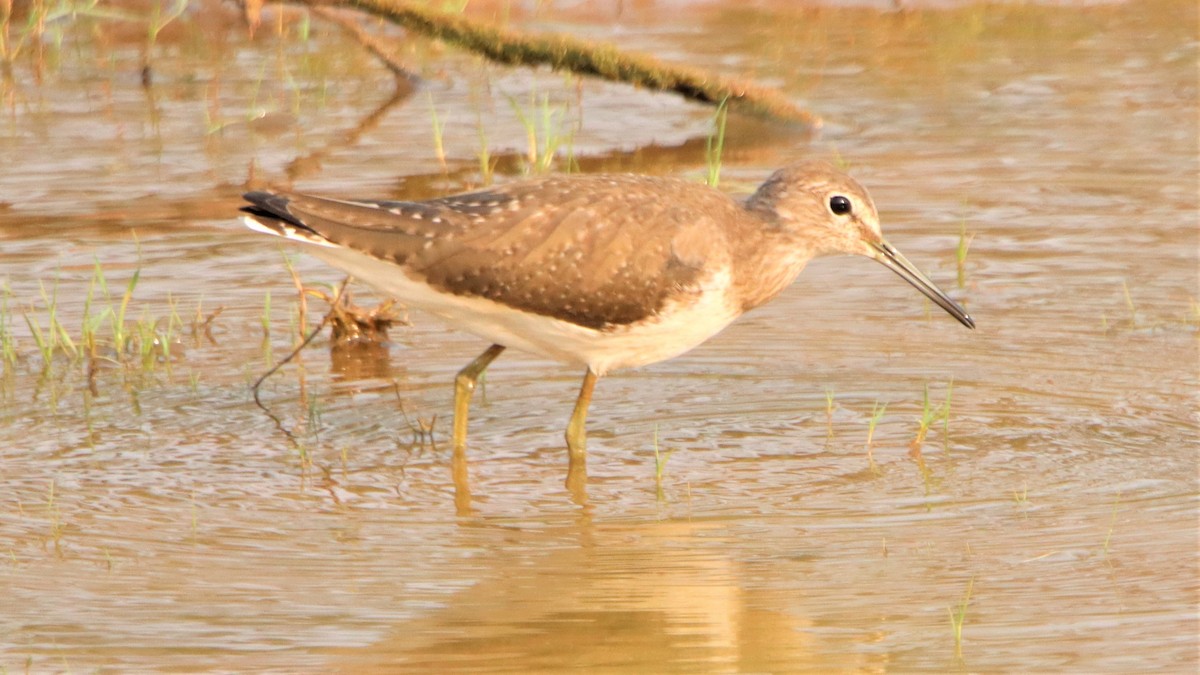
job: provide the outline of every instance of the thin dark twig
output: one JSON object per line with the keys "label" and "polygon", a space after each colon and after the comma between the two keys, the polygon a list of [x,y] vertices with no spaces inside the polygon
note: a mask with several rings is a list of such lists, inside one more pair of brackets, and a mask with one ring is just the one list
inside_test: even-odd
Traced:
{"label": "thin dark twig", "polygon": [[284,425],[282,419],[273,413],[260,399],[260,388],[263,382],[285,364],[292,359],[319,334],[327,322],[327,317],[307,336],[303,342],[299,345],[284,359],[271,368],[256,381],[252,388],[255,403],[273,422],[277,430],[281,432],[288,440],[293,449],[300,451],[300,444],[294,433]]}
{"label": "thin dark twig", "polygon": [[419,443],[418,447],[423,449],[427,442],[436,450],[436,444],[434,440],[434,434],[437,418],[436,413],[432,417],[428,429],[425,428],[419,416],[415,425],[407,414],[400,391],[399,383],[393,380],[393,386],[398,406],[401,412],[405,422],[413,436],[415,442]]}
{"label": "thin dark twig", "polygon": [[[271,412],[269,408],[261,401],[260,394],[261,386],[266,379],[277,372],[280,368],[295,358],[307,345],[311,343],[329,322],[333,312],[329,312],[321,321],[306,337],[301,343],[297,346],[283,359],[270,368],[267,372],[258,378],[252,387],[253,398],[257,406],[269,417],[274,421],[276,426],[294,445],[298,445],[294,434],[284,426],[281,419]],[[331,305],[335,306],[346,297],[345,290],[351,278],[347,277],[339,287]]]}
{"label": "thin dark twig", "polygon": [[297,356],[299,352],[307,346],[320,332],[329,322],[328,317],[326,317],[311,331],[301,343],[297,346],[283,359],[269,369],[268,371],[258,378],[252,387],[253,395],[256,404],[266,412],[270,414],[266,407],[260,400],[260,387],[264,381]]}

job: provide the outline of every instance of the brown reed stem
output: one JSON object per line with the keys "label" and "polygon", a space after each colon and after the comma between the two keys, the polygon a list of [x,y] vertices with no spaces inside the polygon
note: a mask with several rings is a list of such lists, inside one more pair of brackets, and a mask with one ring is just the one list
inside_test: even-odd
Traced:
{"label": "brown reed stem", "polygon": [[623,52],[611,44],[591,42],[563,35],[528,35],[458,15],[446,14],[410,5],[402,0],[294,0],[310,7],[351,7],[378,16],[415,33],[440,40],[480,54],[498,63],[532,66],[542,65],[660,91],[674,92],[692,100],[715,105],[726,99],[729,106],[751,114],[814,127],[820,127],[820,118],[790,102],[777,91],[735,79],[663,62],[651,56]]}

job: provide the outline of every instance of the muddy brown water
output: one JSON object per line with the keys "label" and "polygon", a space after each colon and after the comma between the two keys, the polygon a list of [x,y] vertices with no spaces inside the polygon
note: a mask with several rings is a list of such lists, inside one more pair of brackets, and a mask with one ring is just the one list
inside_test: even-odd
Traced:
{"label": "muddy brown water", "polygon": [[[771,3],[611,3],[516,8],[510,18],[522,29],[568,31],[777,86],[827,120],[815,135],[732,118],[722,177],[727,190],[747,192],[772,169],[797,157],[841,157],[872,191],[891,241],[970,308],[980,328],[969,333],[880,266],[861,259],[820,259],[782,296],[684,357],[601,380],[591,412],[587,495],[567,494],[562,433],[581,372],[510,351],[492,366],[472,418],[468,497],[455,489],[446,442],[453,373],[486,345],[417,314],[378,352],[335,355],[320,341],[265,385],[263,398],[299,440],[292,444],[251,401],[248,385],[292,346],[296,304],[281,248],[233,221],[241,188],[262,182],[343,195],[421,197],[478,184],[481,135],[508,181],[528,138],[513,105],[541,120],[540,99],[583,170],[631,170],[701,177],[710,111],[669,97],[554,74],[502,68],[414,38],[398,44],[425,84],[396,101],[384,71],[341,33],[314,20],[306,42],[295,19],[281,40],[270,20],[252,42],[237,25],[192,12],[173,23],[153,52],[153,88],[140,86],[141,47],[99,19],[53,24],[41,66],[22,56],[5,81],[0,152],[0,280],[8,289],[3,325],[18,354],[0,375],[0,668],[6,671],[556,671],[580,666],[603,672],[856,671],[1195,672],[1198,665],[1197,418],[1197,6],[1162,1],[1074,6],[844,7]],[[170,331],[166,358],[103,360],[94,376],[62,353],[46,369],[26,317],[47,330],[51,298],[65,330],[78,341],[96,261],[109,284],[87,311],[116,310],[133,273],[140,275],[125,320]],[[926,390],[934,407],[950,399],[949,419],[930,428],[919,461],[910,454]],[[293,258],[306,282],[336,284],[342,278],[310,258]],[[431,106],[444,124],[445,173],[434,150]],[[972,238],[960,286],[954,256],[962,228]],[[436,418],[432,443],[409,426]],[[269,291],[271,334],[264,344],[261,315]],[[207,332],[190,326],[220,307]],[[871,414],[884,405],[869,448]]]}

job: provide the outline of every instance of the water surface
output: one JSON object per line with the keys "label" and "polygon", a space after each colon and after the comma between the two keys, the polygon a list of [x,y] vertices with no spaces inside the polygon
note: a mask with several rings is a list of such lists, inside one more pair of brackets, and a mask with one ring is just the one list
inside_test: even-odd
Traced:
{"label": "water surface", "polygon": [[[415,312],[383,351],[333,355],[322,338],[265,385],[262,396],[294,441],[253,404],[248,386],[295,344],[296,297],[279,245],[238,227],[233,217],[243,188],[270,184],[335,194],[419,198],[481,184],[480,142],[499,160],[495,181],[513,180],[529,142],[517,112],[547,114],[582,170],[627,170],[701,178],[711,110],[628,87],[497,66],[412,37],[397,43],[423,85],[398,97],[386,72],[345,35],[316,19],[306,41],[295,13],[280,36],[273,18],[250,40],[236,22],[197,11],[171,24],[152,53],[153,87],[141,87],[139,39],[84,17],[47,37],[45,63],[20,58],[3,84],[5,133],[0,138],[0,278],[8,289],[4,324],[19,355],[0,378],[0,666],[10,671],[550,671],[582,666],[605,672],[989,671],[1194,672],[1197,666],[1197,53],[1195,4],[1162,1],[1082,6],[871,7],[746,3],[658,3],[516,8],[514,28],[568,31],[778,87],[826,120],[815,134],[731,117],[721,185],[744,194],[776,167],[801,157],[839,158],[872,191],[890,240],[968,307],[980,326],[970,333],[874,262],[843,258],[816,261],[784,295],[685,357],[601,380],[591,411],[587,496],[568,494],[561,436],[582,372],[510,351],[494,364],[472,414],[469,497],[455,490],[447,441],[453,374],[487,345]],[[127,318],[170,334],[167,356],[100,362],[96,372],[60,354],[46,368],[26,316],[46,330],[50,302],[69,335],[105,307],[115,310],[136,271]],[[339,274],[300,256],[292,262],[306,283],[338,284]],[[950,406],[913,456],[926,391],[932,406]],[[435,150],[431,109],[444,125],[445,170]],[[960,283],[954,254],[962,232],[971,240]],[[413,428],[436,418],[432,440]],[[109,294],[92,282],[99,262]]]}

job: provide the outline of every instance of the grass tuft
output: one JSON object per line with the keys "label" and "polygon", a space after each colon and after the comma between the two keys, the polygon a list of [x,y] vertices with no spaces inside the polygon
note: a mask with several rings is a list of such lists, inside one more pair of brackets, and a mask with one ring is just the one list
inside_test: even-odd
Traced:
{"label": "grass tuft", "polygon": [[270,337],[271,305],[271,295],[269,290],[267,290],[264,297],[264,306],[263,311],[260,317],[260,322],[262,329],[264,339]]}
{"label": "grass tuft", "polygon": [[481,182],[483,186],[489,186],[493,183],[496,164],[496,160],[491,157],[489,146],[481,115],[480,114],[477,124],[479,144],[478,159],[479,159]]}
{"label": "grass tuft", "polygon": [[924,385],[923,396],[922,414],[918,421],[919,427],[915,438],[910,444],[910,454],[917,458],[920,458],[920,450],[927,436],[929,430],[938,420],[942,422],[943,437],[948,439],[948,420],[950,415],[953,380],[947,384],[946,398],[942,405],[935,407],[930,403],[928,382]]}
{"label": "grass tuft", "polygon": [[655,472],[656,494],[659,501],[665,500],[665,496],[663,488],[663,480],[665,475],[666,465],[669,458],[673,451],[668,451],[660,453],[658,430],[657,423],[654,428],[653,441],[653,446],[655,461]]}
{"label": "grass tuft", "polygon": [[574,130],[567,130],[567,106],[551,106],[548,93],[539,97],[531,92],[530,111],[523,109],[513,96],[508,98],[510,104],[526,132],[527,144],[524,171],[527,175],[538,175],[550,172],[561,149],[566,147],[568,151],[567,164],[574,162],[570,150],[573,146]]}
{"label": "grass tuft", "polygon": [[1012,492],[1015,503],[1020,507],[1023,517],[1028,519],[1028,506],[1029,502],[1028,495],[1028,487],[1027,483],[1023,483],[1021,491],[1014,490]]}
{"label": "grass tuft", "polygon": [[12,331],[10,306],[11,290],[6,281],[0,296],[0,362],[6,365],[9,373],[17,362],[17,348],[15,339]]}
{"label": "grass tuft", "polygon": [[713,130],[706,139],[706,150],[705,154],[707,167],[706,182],[711,188],[717,188],[719,183],[726,129],[728,96],[721,100],[713,117]]}
{"label": "grass tuft", "polygon": [[433,132],[434,150],[443,172],[446,173],[448,169],[444,144],[444,136],[445,122],[440,119],[437,109],[434,103],[432,94],[430,91],[427,95],[430,111]]}
{"label": "grass tuft", "polygon": [[[52,284],[40,283],[38,297],[20,310],[45,374],[50,374],[56,366],[84,364],[81,371],[86,373],[89,387],[94,389],[97,372],[105,362],[133,369],[147,370],[162,362],[170,369],[173,344],[178,341],[183,324],[175,298],[168,295],[168,312],[164,315],[153,315],[148,307],[138,305],[133,298],[141,276],[140,268],[134,271],[119,299],[112,298],[103,266],[96,260],[77,324],[78,332],[69,330],[60,305],[57,278]],[[23,357],[13,330],[11,309],[16,303],[7,284],[0,293],[0,362],[13,369]],[[141,312],[136,321],[128,318],[135,311]]]}
{"label": "grass tuft", "polygon": [[974,576],[969,581],[963,596],[958,605],[948,608],[953,633],[956,657],[962,659],[962,641],[963,629],[973,589]]}
{"label": "grass tuft", "polygon": [[827,388],[825,393],[826,403],[827,437],[827,439],[831,439],[834,435],[833,424],[834,402],[834,394],[833,389]]}

